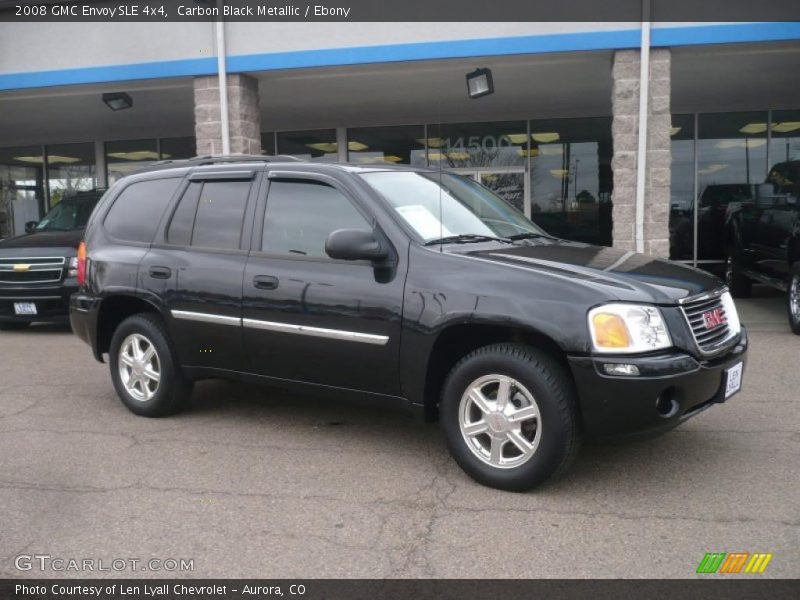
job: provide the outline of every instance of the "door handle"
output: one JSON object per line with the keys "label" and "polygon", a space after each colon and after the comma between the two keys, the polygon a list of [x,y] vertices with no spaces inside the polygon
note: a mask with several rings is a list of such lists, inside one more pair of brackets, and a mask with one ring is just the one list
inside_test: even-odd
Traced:
{"label": "door handle", "polygon": [[279,283],[279,278],[272,276],[260,275],[256,275],[253,279],[253,286],[259,289],[269,290],[273,290],[277,288]]}
{"label": "door handle", "polygon": [[149,268],[149,274],[152,278],[159,279],[167,279],[171,277],[171,269],[167,267],[155,266]]}

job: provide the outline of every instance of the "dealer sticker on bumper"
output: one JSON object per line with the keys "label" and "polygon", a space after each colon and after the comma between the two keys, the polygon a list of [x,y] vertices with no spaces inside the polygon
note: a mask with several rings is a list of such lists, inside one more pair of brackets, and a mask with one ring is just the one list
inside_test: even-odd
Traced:
{"label": "dealer sticker on bumper", "polygon": [[739,363],[727,370],[725,397],[725,400],[736,393],[741,389],[743,368],[743,363]]}
{"label": "dealer sticker on bumper", "polygon": [[32,302],[15,302],[14,305],[15,315],[36,315],[37,313],[36,304]]}

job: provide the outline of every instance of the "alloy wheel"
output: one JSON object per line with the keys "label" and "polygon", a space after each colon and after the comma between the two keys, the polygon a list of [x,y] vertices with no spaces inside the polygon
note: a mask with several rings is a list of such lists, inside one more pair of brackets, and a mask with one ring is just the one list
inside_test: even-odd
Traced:
{"label": "alloy wheel", "polygon": [[792,320],[796,323],[800,322],[800,275],[796,274],[792,278],[789,287],[789,309]]}
{"label": "alloy wheel", "polygon": [[144,402],[149,400],[158,392],[161,376],[159,356],[152,342],[141,334],[135,333],[125,338],[120,348],[118,361],[120,378],[128,394],[137,401]]}
{"label": "alloy wheel", "polygon": [[541,415],[534,397],[519,381],[505,375],[493,374],[476,379],[468,386],[461,399],[459,409],[459,425],[463,438],[471,452],[483,462],[497,468],[515,468],[530,460],[536,452],[541,438]]}

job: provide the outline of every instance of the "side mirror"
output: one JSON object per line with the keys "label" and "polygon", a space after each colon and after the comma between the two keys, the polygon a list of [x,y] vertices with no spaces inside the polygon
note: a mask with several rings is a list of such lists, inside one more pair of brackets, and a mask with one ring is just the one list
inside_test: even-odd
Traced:
{"label": "side mirror", "polygon": [[342,229],[331,232],[326,241],[325,250],[330,258],[344,260],[368,260],[376,262],[386,259],[389,254],[381,242],[372,231],[357,229]]}
{"label": "side mirror", "polygon": [[35,229],[38,224],[38,221],[29,221],[25,223],[25,232],[28,233],[32,233]]}

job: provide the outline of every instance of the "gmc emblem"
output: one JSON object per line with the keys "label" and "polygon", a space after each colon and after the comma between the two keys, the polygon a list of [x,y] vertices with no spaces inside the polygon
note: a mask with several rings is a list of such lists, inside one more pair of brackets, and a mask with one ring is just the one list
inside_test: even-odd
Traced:
{"label": "gmc emblem", "polygon": [[725,323],[726,319],[724,314],[722,308],[717,308],[710,311],[703,313],[703,318],[705,326],[707,330],[713,329]]}

